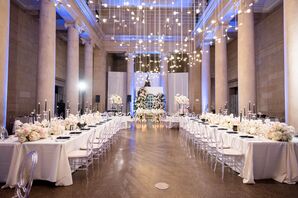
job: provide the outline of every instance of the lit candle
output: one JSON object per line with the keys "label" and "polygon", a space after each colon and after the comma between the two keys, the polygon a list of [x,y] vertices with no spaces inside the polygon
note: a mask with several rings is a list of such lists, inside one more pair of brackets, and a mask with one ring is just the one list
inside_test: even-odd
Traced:
{"label": "lit candle", "polygon": [[37,114],[40,114],[40,102],[38,103]]}
{"label": "lit candle", "polygon": [[45,99],[45,107],[44,111],[47,111],[47,99]]}

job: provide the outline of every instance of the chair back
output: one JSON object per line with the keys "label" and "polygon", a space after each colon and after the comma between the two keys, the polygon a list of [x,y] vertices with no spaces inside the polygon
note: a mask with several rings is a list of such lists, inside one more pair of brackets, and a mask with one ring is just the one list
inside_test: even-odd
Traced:
{"label": "chair back", "polygon": [[95,137],[95,129],[89,136],[87,142],[87,150],[86,151],[88,155],[91,154],[92,154],[93,150],[93,144]]}
{"label": "chair back", "polygon": [[32,151],[28,153],[23,160],[20,168],[18,174],[18,180],[16,188],[16,191],[17,197],[22,198],[28,198],[30,193],[33,181],[33,177],[35,168],[38,161],[38,155],[36,151]]}

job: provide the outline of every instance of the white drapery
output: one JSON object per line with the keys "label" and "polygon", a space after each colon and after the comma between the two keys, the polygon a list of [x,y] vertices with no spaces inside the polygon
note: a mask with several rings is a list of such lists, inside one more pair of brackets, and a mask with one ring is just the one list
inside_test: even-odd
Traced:
{"label": "white drapery", "polygon": [[108,88],[107,109],[111,109],[112,107],[112,105],[110,99],[112,95],[118,95],[121,97],[122,97],[123,106],[122,111],[125,112],[126,112],[126,101],[127,93],[126,95],[127,85],[127,73],[125,72],[108,72]]}
{"label": "white drapery", "polygon": [[174,98],[176,94],[178,94],[183,95],[188,97],[188,73],[169,73],[168,76],[168,112],[170,113],[174,113],[178,111],[178,106],[176,103]]}

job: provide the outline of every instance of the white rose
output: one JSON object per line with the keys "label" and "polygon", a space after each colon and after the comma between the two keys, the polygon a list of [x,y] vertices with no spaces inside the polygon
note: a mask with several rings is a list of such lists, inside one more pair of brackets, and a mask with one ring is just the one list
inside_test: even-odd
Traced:
{"label": "white rose", "polygon": [[29,137],[29,141],[35,141],[40,139],[40,136],[38,132],[34,131],[33,131],[29,134],[28,139]]}

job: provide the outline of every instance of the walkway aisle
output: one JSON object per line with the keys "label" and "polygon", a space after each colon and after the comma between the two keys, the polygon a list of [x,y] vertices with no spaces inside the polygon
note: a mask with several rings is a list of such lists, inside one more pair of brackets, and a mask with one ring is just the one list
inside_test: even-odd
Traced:
{"label": "walkway aisle", "polygon": [[[166,129],[160,126],[144,126],[139,125],[130,130],[123,131],[121,139],[116,146],[116,143],[103,161],[97,161],[90,170],[87,179],[84,171],[77,172],[73,175],[74,185],[67,187],[56,187],[46,182],[34,182],[31,197],[51,197],[60,198],[73,197],[77,198],[81,197],[126,198],[180,198],[203,197],[214,197],[218,198],[225,197],[295,197],[298,193],[297,185],[286,185],[277,183],[273,181],[260,182],[255,185],[248,185],[242,184],[242,179],[235,174],[227,172],[224,182],[221,181],[221,176],[220,172],[215,173],[211,170],[210,165],[195,153],[192,145],[186,145],[184,141],[180,137],[178,129]],[[159,190],[154,187],[157,182],[166,182],[171,186],[166,190]],[[13,190],[0,190],[0,197],[11,197]]]}

